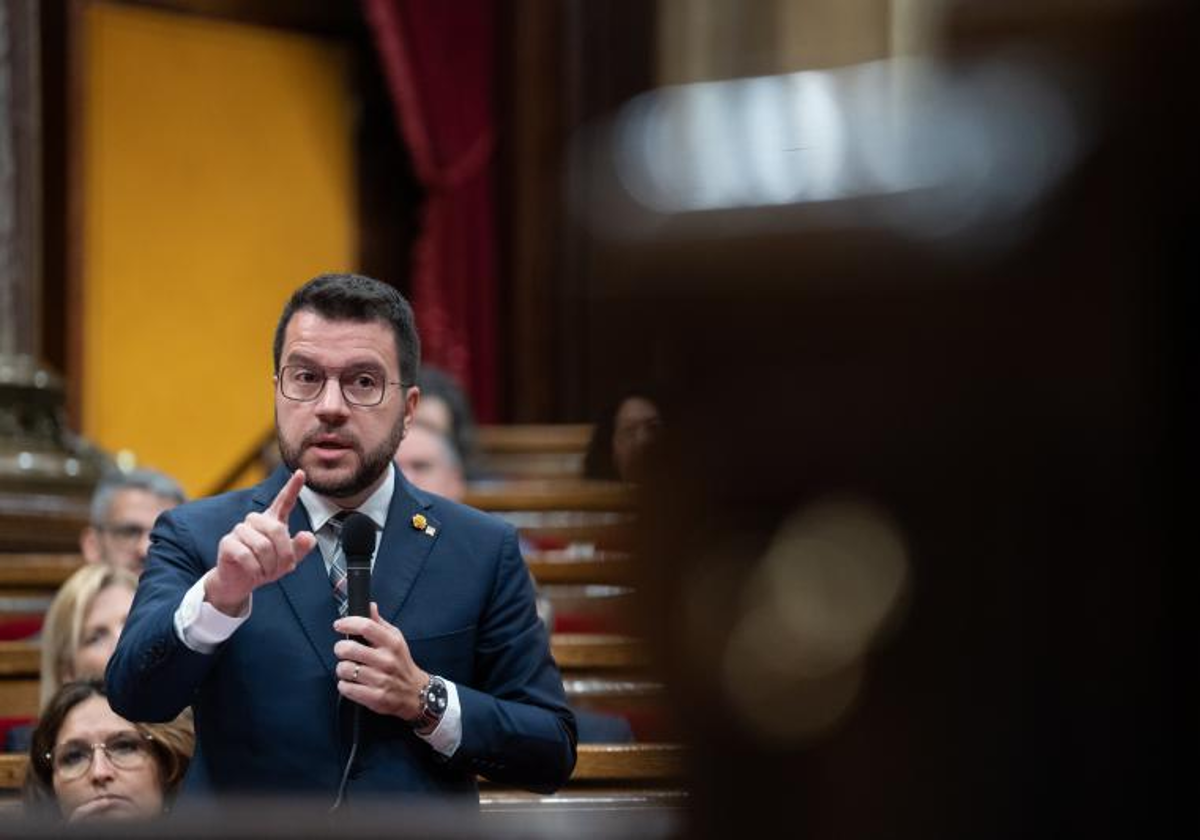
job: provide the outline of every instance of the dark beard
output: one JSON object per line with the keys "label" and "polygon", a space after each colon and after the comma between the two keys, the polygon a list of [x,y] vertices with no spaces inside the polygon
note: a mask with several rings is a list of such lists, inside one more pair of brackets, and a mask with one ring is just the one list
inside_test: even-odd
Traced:
{"label": "dark beard", "polygon": [[[322,482],[306,472],[306,485],[316,493],[331,498],[345,498],[354,496],[371,487],[391,465],[394,455],[404,436],[404,426],[402,418],[394,427],[388,438],[377,448],[369,452],[364,452],[356,440],[352,447],[359,457],[360,464],[358,469],[343,482]],[[280,433],[277,422],[277,440],[283,463],[293,472],[300,467],[300,456],[308,439],[308,435],[295,447],[289,446]],[[310,436],[329,433],[337,433],[335,429],[320,428]]]}

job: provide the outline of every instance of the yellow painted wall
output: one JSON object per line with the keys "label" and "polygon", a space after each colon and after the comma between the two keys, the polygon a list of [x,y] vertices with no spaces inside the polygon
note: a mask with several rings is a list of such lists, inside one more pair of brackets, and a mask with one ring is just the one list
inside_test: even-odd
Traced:
{"label": "yellow painted wall", "polygon": [[139,462],[174,474],[192,495],[207,491],[272,424],[271,337],[281,306],[295,286],[321,271],[353,269],[356,257],[349,65],[341,49],[322,40],[269,29],[125,6],[94,3],[87,6],[84,99],[83,433],[110,451],[131,450]]}

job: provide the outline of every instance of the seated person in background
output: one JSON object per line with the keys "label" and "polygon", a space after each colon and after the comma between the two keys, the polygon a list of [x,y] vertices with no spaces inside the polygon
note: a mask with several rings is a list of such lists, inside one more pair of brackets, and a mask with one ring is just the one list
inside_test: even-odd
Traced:
{"label": "seated person in background", "polygon": [[398,448],[395,460],[401,471],[409,481],[421,489],[460,502],[465,494],[466,488],[462,464],[456,451],[446,435],[431,428],[414,423]]}
{"label": "seated person in background", "polygon": [[[85,565],[74,573],[60,588],[47,611],[41,639],[40,695],[39,705],[43,709],[62,684],[69,681],[102,676],[125,622],[137,585],[137,578],[129,571],[104,565]],[[23,752],[28,749],[33,725],[17,725],[7,731],[4,747],[6,752]]]}
{"label": "seated person in background", "polygon": [[101,680],[65,683],[51,698],[32,737],[29,765],[22,793],[27,816],[73,823],[86,820],[147,820],[161,815],[168,807],[183,778],[195,744],[191,730],[177,723],[157,724],[134,724],[118,716],[110,707]]}
{"label": "seated person in background", "polygon": [[661,429],[662,421],[656,402],[648,389],[629,389],[596,424],[584,461],[584,474],[585,478],[637,482],[640,478],[644,451],[657,437]]}
{"label": "seated person in background", "polygon": [[446,437],[454,449],[465,477],[474,478],[474,465],[476,445],[476,426],[470,401],[460,384],[449,374],[433,365],[421,365],[417,378],[421,396],[414,419],[414,426],[424,426]]}
{"label": "seated person in background", "polygon": [[41,707],[45,707],[60,685],[68,681],[101,677],[113,652],[131,606],[138,580],[129,570],[101,565],[86,565],[75,572],[60,588],[47,612],[41,643]]}
{"label": "seated person in background", "polygon": [[90,563],[105,563],[140,575],[149,547],[149,533],[160,513],[187,501],[184,492],[175,480],[160,472],[148,469],[137,469],[127,473],[115,472],[101,479],[93,494],[89,524],[81,534],[80,543],[84,559]]}
{"label": "seated person in background", "polygon": [[[419,489],[460,502],[466,490],[461,466],[453,447],[445,436],[429,428],[414,424],[398,448],[395,460],[405,477]],[[578,738],[581,743],[614,742],[630,742],[634,740],[633,731],[627,720],[619,716],[581,710],[572,706],[578,729]],[[538,614],[548,634],[552,635],[554,625],[552,605],[542,592],[538,592],[536,604]]]}

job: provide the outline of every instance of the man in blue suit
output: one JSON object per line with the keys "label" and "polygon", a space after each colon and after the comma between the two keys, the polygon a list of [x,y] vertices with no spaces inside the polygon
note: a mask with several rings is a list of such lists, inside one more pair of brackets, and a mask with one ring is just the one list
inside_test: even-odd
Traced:
{"label": "man in blue suit", "polygon": [[[410,306],[396,290],[356,275],[322,275],[296,291],[281,314],[274,341],[276,427],[284,466],[259,486],[183,505],[160,517],[132,611],[107,672],[112,708],[131,721],[165,721],[193,707],[198,746],[183,793],[201,791],[328,794],[331,800],[343,784],[351,797],[400,792],[476,794],[476,775],[538,791],[551,791],[565,782],[574,767],[576,732],[513,528],[498,519],[415,488],[393,467],[392,457],[417,408],[419,345]],[[368,516],[376,529],[371,617],[345,616],[339,513],[352,509]],[[353,703],[363,707],[360,727],[351,725]]]}

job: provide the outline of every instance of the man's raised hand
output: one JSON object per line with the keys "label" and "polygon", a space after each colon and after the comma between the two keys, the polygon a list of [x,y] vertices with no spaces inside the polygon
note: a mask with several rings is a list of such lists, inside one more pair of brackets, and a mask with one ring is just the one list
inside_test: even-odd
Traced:
{"label": "man's raised hand", "polygon": [[252,512],[220,540],[216,567],[205,583],[206,600],[223,613],[233,616],[241,615],[245,610],[251,593],[260,586],[274,581],[291,572],[316,544],[316,537],[310,531],[301,531],[293,537],[288,533],[288,519],[305,481],[304,471],[296,469],[269,506],[262,512]]}

